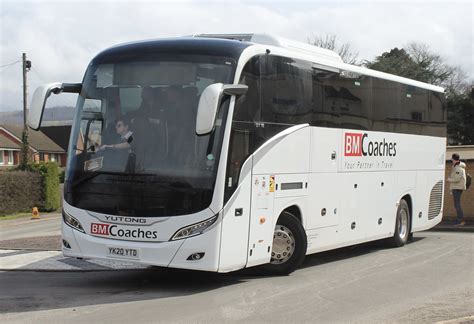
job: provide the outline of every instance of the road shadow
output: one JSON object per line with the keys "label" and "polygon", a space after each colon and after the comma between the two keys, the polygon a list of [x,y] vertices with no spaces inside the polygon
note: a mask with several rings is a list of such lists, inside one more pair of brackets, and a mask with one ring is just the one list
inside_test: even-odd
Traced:
{"label": "road shadow", "polygon": [[[94,305],[104,305],[112,303],[131,302],[176,297],[188,296],[240,284],[252,280],[267,280],[258,269],[250,268],[226,274],[154,267],[140,270],[119,270],[82,272],[82,271],[47,272],[33,271],[12,271],[0,272],[0,313],[19,313],[40,310],[47,310]],[[308,256],[302,267],[306,268],[372,253],[387,248],[383,241],[376,241]],[[415,237],[414,242],[424,239],[422,237]]]}
{"label": "road shadow", "polygon": [[[306,268],[325,264],[344,260],[377,252],[381,250],[394,249],[394,247],[390,246],[386,239],[374,241],[355,245],[318,253],[307,256],[301,268]],[[406,245],[413,244],[426,238],[422,236],[416,236],[411,239]]]}
{"label": "road shadow", "polygon": [[122,270],[79,272],[68,271],[62,272],[8,271],[0,273],[0,313],[21,312],[105,304],[146,300],[193,295],[226,286],[231,286],[246,280],[238,272],[227,274],[151,267],[143,270]]}

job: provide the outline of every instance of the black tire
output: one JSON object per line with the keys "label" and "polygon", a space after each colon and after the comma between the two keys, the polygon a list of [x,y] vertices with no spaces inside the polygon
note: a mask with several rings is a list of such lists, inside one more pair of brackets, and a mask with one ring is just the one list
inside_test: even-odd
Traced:
{"label": "black tire", "polygon": [[[262,269],[265,274],[274,275],[288,275],[301,265],[305,257],[307,249],[307,239],[305,231],[300,221],[295,216],[288,212],[284,211],[280,216],[275,227],[274,238],[272,246],[272,258],[270,263],[262,266]],[[289,247],[290,253],[286,252]],[[288,234],[288,238],[284,236]],[[282,240],[285,243],[281,244]]]}
{"label": "black tire", "polygon": [[390,244],[394,247],[399,247],[403,246],[407,243],[410,236],[410,231],[411,217],[409,208],[407,203],[403,198],[399,204],[397,211],[396,218],[396,222],[393,237],[389,239]]}

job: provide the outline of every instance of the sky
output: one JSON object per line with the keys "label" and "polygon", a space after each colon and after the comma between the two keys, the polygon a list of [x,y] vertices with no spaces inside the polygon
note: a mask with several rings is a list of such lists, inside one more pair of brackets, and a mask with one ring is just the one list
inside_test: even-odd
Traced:
{"label": "sky", "polygon": [[[172,37],[203,33],[267,33],[304,42],[316,35],[336,34],[338,41],[349,43],[353,51],[358,51],[360,60],[370,60],[395,47],[402,48],[412,41],[426,44],[448,64],[461,67],[474,83],[474,1],[424,1],[420,0],[394,1],[328,1],[282,1],[278,0],[268,1],[130,1],[42,1],[0,0],[0,112],[19,110],[23,108],[21,55],[25,52],[33,67],[28,74],[28,106],[31,101],[31,95],[40,84],[54,82],[80,82],[91,59],[102,50],[117,44],[139,40]],[[62,94],[51,98],[48,105],[75,105],[75,95]]]}

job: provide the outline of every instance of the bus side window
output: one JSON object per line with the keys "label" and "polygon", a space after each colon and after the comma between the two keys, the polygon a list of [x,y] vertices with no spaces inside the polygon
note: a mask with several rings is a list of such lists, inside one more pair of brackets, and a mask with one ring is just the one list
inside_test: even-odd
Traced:
{"label": "bus side window", "polygon": [[401,116],[401,132],[404,133],[416,134],[420,135],[429,132],[430,125],[427,124],[428,110],[428,90],[423,89],[407,85],[402,86],[403,91],[401,94],[401,99],[402,103],[400,112]]}
{"label": "bus side window", "polygon": [[253,57],[246,65],[243,70],[239,83],[248,86],[248,90],[246,94],[238,98],[235,106],[233,119],[238,121],[251,122],[260,121],[261,110],[260,107],[260,61],[259,57]]}
{"label": "bus side window", "polygon": [[328,83],[328,79],[334,77],[335,72],[313,68],[312,71],[312,93],[313,95],[311,100],[312,104],[312,113],[311,126],[334,127],[338,127],[339,123],[338,119],[338,114],[331,106],[327,101],[328,92],[333,91],[332,87]]}
{"label": "bus side window", "polygon": [[275,56],[267,56],[263,65],[262,82],[262,121],[268,123],[272,123],[288,125],[294,125],[310,122],[312,109],[311,105],[312,101],[312,75],[311,64],[307,62],[299,60]]}
{"label": "bus side window", "polygon": [[430,92],[429,97],[429,105],[428,109],[429,115],[429,120],[433,129],[433,136],[439,136],[446,137],[446,126],[445,128],[447,118],[446,113],[447,115],[446,103],[442,94],[435,92]]}
{"label": "bus side window", "polygon": [[260,57],[257,56],[251,59],[244,67],[239,83],[248,86],[248,90],[246,94],[239,97],[236,101],[232,118],[233,118],[227,165],[225,195],[226,200],[230,197],[235,190],[238,183],[240,170],[247,157],[251,154],[258,144],[256,142],[257,134],[256,122],[260,121]]}
{"label": "bus side window", "polygon": [[330,127],[337,127],[366,130],[371,128],[369,120],[372,108],[372,84],[370,77],[355,75],[347,72],[339,73],[317,69],[313,69],[313,110],[315,114],[311,125]]}
{"label": "bus side window", "polygon": [[400,85],[393,82],[376,78],[373,78],[372,87],[373,87],[372,96],[372,130],[377,131],[399,132],[400,124],[400,120],[401,98],[400,94],[402,90]]}

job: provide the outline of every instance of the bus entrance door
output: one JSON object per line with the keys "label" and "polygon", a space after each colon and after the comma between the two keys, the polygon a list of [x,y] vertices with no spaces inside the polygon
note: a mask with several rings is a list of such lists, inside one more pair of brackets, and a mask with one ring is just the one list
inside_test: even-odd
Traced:
{"label": "bus entrance door", "polygon": [[271,249],[274,227],[273,215],[274,203],[275,177],[271,175],[254,175],[252,179],[252,191],[251,214],[247,266],[252,266],[264,263],[269,262],[271,255]]}

